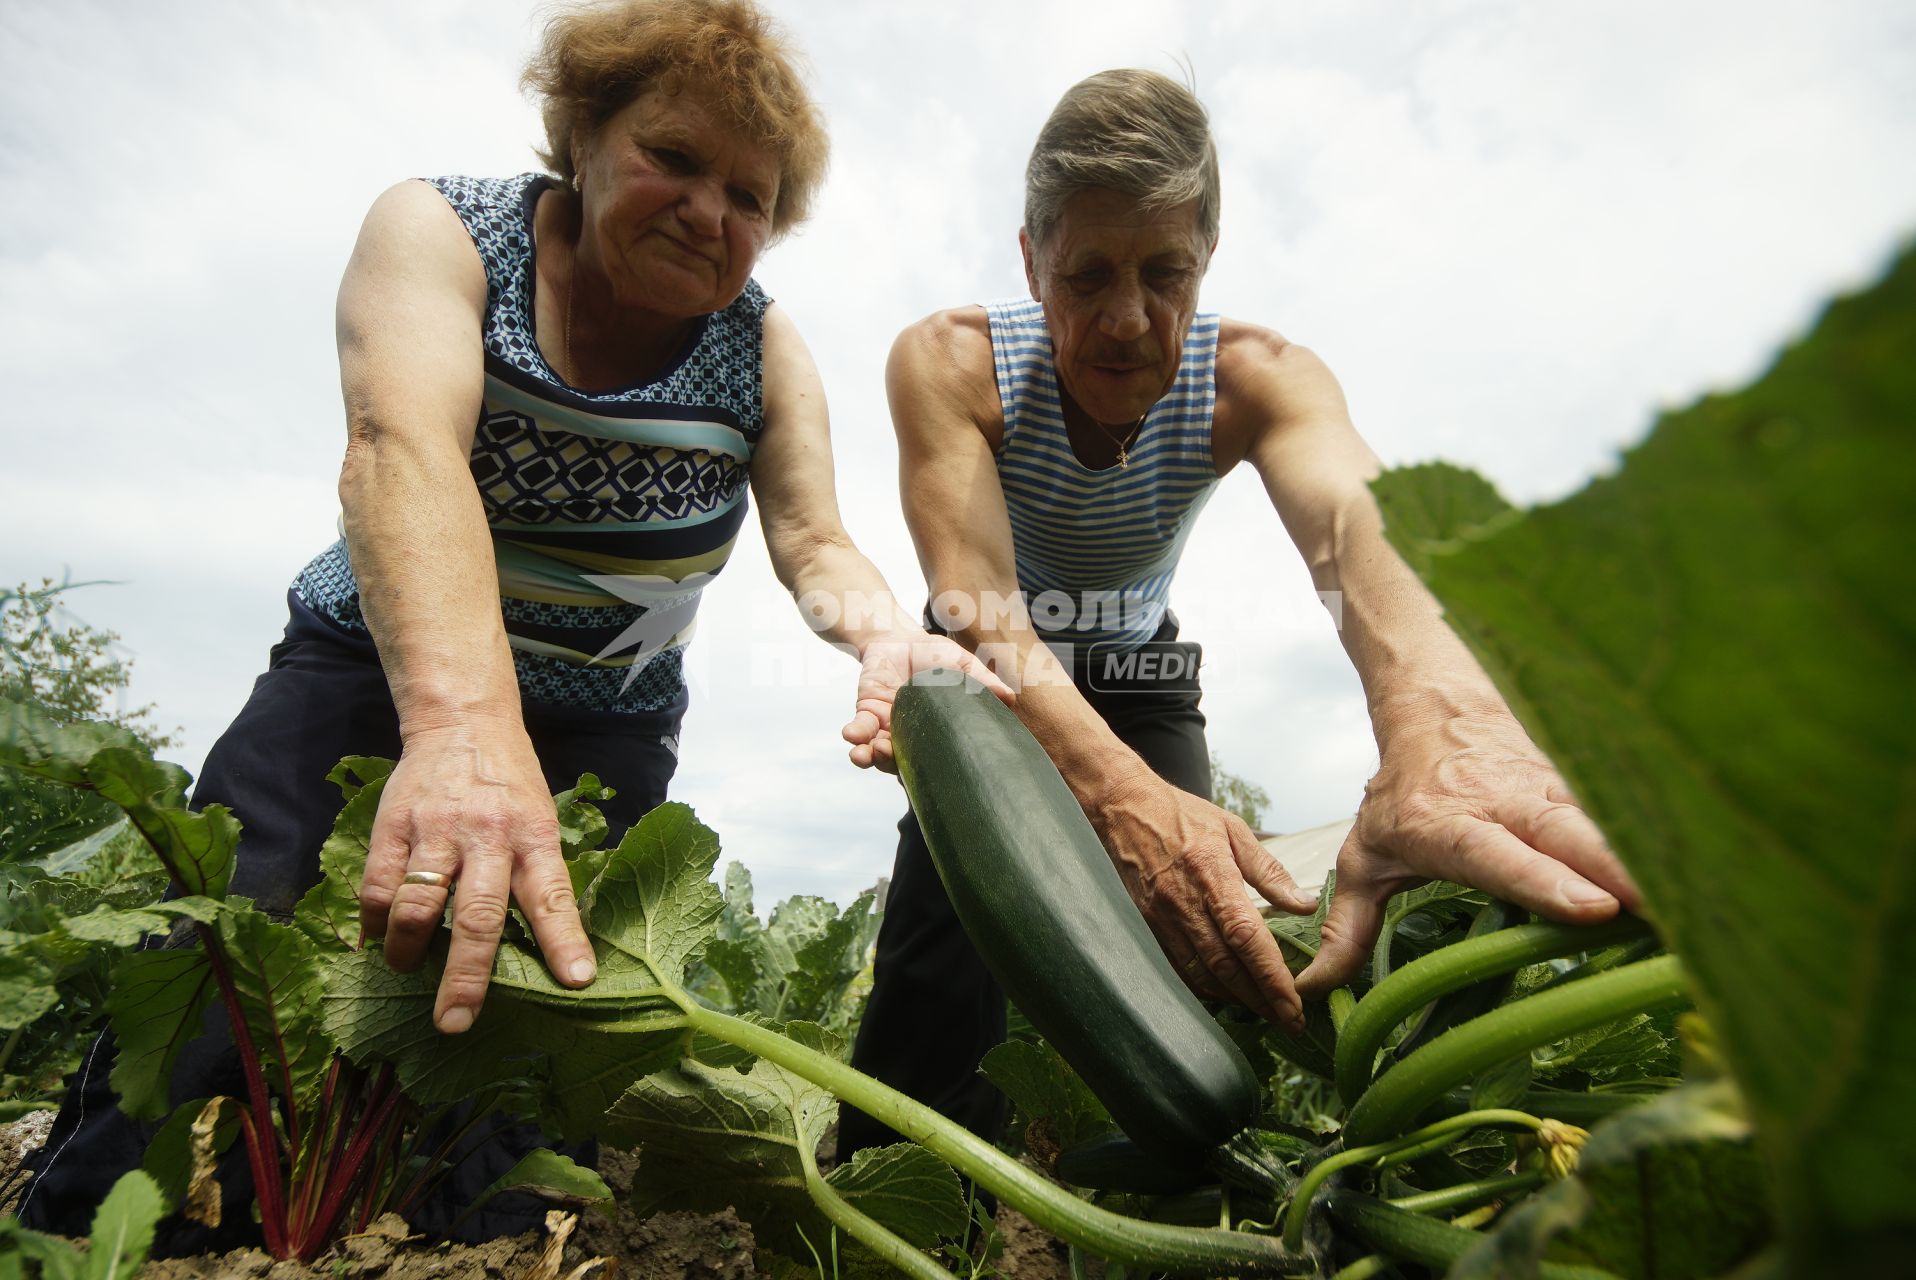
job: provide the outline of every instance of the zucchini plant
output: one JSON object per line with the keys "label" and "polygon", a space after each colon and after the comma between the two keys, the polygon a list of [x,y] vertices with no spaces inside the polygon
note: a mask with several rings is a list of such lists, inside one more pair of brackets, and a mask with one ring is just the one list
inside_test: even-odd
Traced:
{"label": "zucchini plant", "polygon": [[[1916,1129],[1916,988],[1894,978],[1916,960],[1916,854],[1909,817],[1916,723],[1901,692],[1916,686],[1916,470],[1905,465],[1916,402],[1916,252],[1902,252],[1877,285],[1838,301],[1751,386],[1667,414],[1617,471],[1558,504],[1515,510],[1478,475],[1440,464],[1387,473],[1374,484],[1387,531],[1643,887],[1657,935],[1629,937],[1633,922],[1582,935],[1491,919],[1468,940],[1450,906],[1470,901],[1462,887],[1434,885],[1393,901],[1371,970],[1316,1010],[1305,1042],[1220,1015],[1266,1085],[1263,1124],[1304,1145],[1290,1162],[1300,1186],[1266,1211],[1214,1188],[1123,1200],[1136,1211],[1184,1214],[1206,1193],[1215,1212],[1283,1224],[1310,1257],[1299,1271],[1359,1277],[1411,1266],[1465,1280],[1534,1274],[1682,1277],[1900,1274],[1916,1236],[1916,1167],[1892,1135]],[[1072,1095],[1066,1082],[1015,1081],[1027,1133],[1049,1131],[1044,1108]],[[1272,924],[1295,968],[1314,950],[1313,921]]]}
{"label": "zucchini plant", "polygon": [[[1430,1224],[1400,1231],[1410,1259],[1458,1255],[1471,1233],[1417,1217],[1511,1198],[1571,1175],[1588,1130],[1556,1114],[1555,1099],[1589,1096],[1569,1089],[1535,1090],[1541,1054],[1545,1075],[1567,1082],[1566,1060],[1598,1065],[1588,1046],[1686,1003],[1682,971],[1642,921],[1626,917],[1588,928],[1518,922],[1508,908],[1455,885],[1430,885],[1394,900],[1367,991],[1341,991],[1324,1013],[1333,1038],[1314,1054],[1290,1032],[1215,1021],[1172,973],[1074,800],[1034,740],[1002,705],[948,673],[928,673],[900,694],[892,725],[902,776],[958,915],[1033,1031],[1033,1040],[993,1051],[983,1068],[1017,1103],[1028,1152],[1053,1176],[1153,1215],[1180,1214],[1209,1187],[1214,1221],[1252,1233],[1280,1231],[1293,1269],[1322,1270],[1336,1255],[1335,1243],[1306,1238],[1313,1212],[1336,1200],[1358,1175],[1402,1202],[1351,1211],[1359,1240],[1383,1239],[1407,1219]],[[1337,1129],[1321,1134],[1282,1124],[1284,1094],[1297,1069],[1319,1073],[1344,1109]],[[1315,948],[1315,919],[1272,923],[1299,961]]]}

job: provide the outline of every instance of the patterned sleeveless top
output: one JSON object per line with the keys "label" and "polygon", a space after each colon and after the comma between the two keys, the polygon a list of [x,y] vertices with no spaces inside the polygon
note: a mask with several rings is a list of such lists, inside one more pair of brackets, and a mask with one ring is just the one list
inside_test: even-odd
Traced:
{"label": "patterned sleeveless top", "polygon": [[[552,178],[530,173],[509,179],[441,178],[430,180],[461,217],[484,263],[488,285],[483,327],[485,392],[469,463],[493,538],[503,617],[521,690],[527,698],[565,706],[632,712],[683,706],[682,656],[702,590],[727,561],[747,513],[749,467],[762,427],[762,319],[770,300],[755,281],[726,309],[705,317],[678,363],[649,383],[606,393],[583,393],[564,382],[541,355],[534,336],[533,210]],[[358,590],[343,538],[306,565],[292,587],[307,606],[348,631],[366,631]]]}
{"label": "patterned sleeveless top", "polygon": [[1127,466],[1092,470],[1078,460],[1069,443],[1053,362],[1053,350],[1039,302],[1028,299],[987,304],[996,376],[1004,413],[1004,436],[996,461],[1012,529],[1017,577],[1036,630],[1046,642],[1127,652],[1153,637],[1168,608],[1169,587],[1190,529],[1219,481],[1210,452],[1219,316],[1199,314],[1187,334],[1178,375],[1169,391],[1149,410],[1136,435]]}

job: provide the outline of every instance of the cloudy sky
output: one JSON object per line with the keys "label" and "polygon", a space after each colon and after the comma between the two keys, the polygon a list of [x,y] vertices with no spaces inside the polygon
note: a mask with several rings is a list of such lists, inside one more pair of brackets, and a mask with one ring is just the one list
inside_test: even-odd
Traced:
{"label": "cloudy sky", "polygon": [[[1747,379],[1812,318],[1822,297],[1867,282],[1916,224],[1916,11],[1900,0],[1872,3],[1286,0],[797,4],[774,5],[808,55],[834,138],[833,176],[812,225],[765,257],[758,276],[807,333],[833,401],[841,500],[853,534],[907,599],[923,590],[902,521],[880,372],[892,335],[928,310],[1018,292],[1019,181],[1030,138],[1065,86],[1108,65],[1190,66],[1215,122],[1224,172],[1223,232],[1203,306],[1270,325],[1321,354],[1342,379],[1359,426],[1387,462],[1448,458],[1479,468],[1516,500],[1571,493],[1644,432],[1657,409]],[[524,3],[195,0],[170,5],[8,0],[0,19],[0,377],[9,401],[0,466],[0,579],[112,579],[73,597],[85,619],[120,631],[135,662],[134,694],[184,730],[177,758],[194,769],[244,698],[283,621],[286,583],[333,535],[342,429],[331,328],[335,286],[367,204],[393,180],[445,173],[502,175],[532,168],[537,115],[515,87],[538,20]],[[844,899],[888,869],[901,796],[895,781],[845,765],[836,733],[851,704],[852,665],[808,636],[778,589],[754,529],[705,599],[676,796],[692,803],[759,879],[761,902],[802,890]],[[1270,826],[1292,830],[1349,814],[1375,759],[1355,679],[1254,476],[1228,477],[1190,544],[1172,602],[1207,653],[1207,712],[1221,759],[1271,792]]]}

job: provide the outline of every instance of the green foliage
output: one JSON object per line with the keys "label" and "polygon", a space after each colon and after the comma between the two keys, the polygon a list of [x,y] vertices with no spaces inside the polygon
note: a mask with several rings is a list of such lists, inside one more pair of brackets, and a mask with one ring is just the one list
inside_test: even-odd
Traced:
{"label": "green foliage", "polygon": [[173,745],[173,739],[153,726],[151,705],[128,710],[119,706],[130,678],[130,662],[115,656],[119,635],[88,626],[65,610],[64,594],[85,585],[44,579],[37,588],[22,583],[16,590],[0,589],[0,698],[36,704],[62,723],[90,720],[107,721],[129,731],[151,751]]}
{"label": "green foliage", "polygon": [[1082,1080],[1050,1045],[1038,1040],[1013,1039],[990,1050],[980,1063],[979,1071],[1014,1103],[1016,1120],[1014,1127],[1022,1136],[1025,1148],[1042,1167],[1050,1168],[1059,1153],[1115,1129],[1109,1113]]}
{"label": "green foliage", "polygon": [[752,877],[740,862],[731,862],[725,872],[724,905],[717,924],[717,935],[688,975],[687,988],[718,1009],[741,1014],[755,1014],[775,1022],[804,1021],[815,1023],[849,1040],[862,1010],[866,972],[879,921],[872,893],[862,894],[842,911],[827,899],[801,894],[777,905],[767,923],[754,915]]}
{"label": "green foliage", "polygon": [[662,982],[678,984],[709,938],[723,903],[709,878],[718,850],[716,837],[683,805],[667,803],[644,817],[607,856],[589,888],[585,924],[598,959],[599,977],[589,989],[576,993],[553,981],[530,940],[506,940],[500,948],[484,1012],[470,1031],[456,1038],[440,1036],[430,1017],[443,961],[443,944],[425,966],[411,974],[396,973],[374,952],[352,952],[328,960],[325,1021],[330,1032],[351,1058],[393,1062],[410,1097],[427,1104],[452,1103],[496,1086],[533,1083],[541,1123],[572,1141],[593,1134],[606,1111],[637,1078],[678,1061],[687,1035]]}
{"label": "green foliage", "polygon": [[321,880],[304,895],[294,910],[294,924],[325,953],[357,950],[360,932],[358,886],[364,873],[373,822],[392,762],[378,758],[354,757],[343,760],[327,776],[340,789],[346,802],[320,852]]}
{"label": "green foliage", "polygon": [[1262,829],[1265,810],[1272,801],[1266,790],[1246,779],[1226,771],[1214,751],[1210,757],[1212,780],[1213,803],[1243,819],[1254,831]]}
{"label": "green foliage", "polygon": [[[828,1091],[760,1058],[746,1071],[710,1067],[689,1059],[635,1083],[606,1116],[604,1135],[615,1144],[640,1147],[645,1153],[633,1182],[632,1207],[641,1216],[664,1210],[716,1211],[732,1205],[753,1224],[759,1242],[797,1261],[810,1257],[809,1242],[826,1241],[833,1227],[819,1203],[823,1187],[916,1248],[931,1249],[941,1237],[962,1235],[967,1219],[957,1180],[941,1161],[910,1144],[860,1152],[852,1162],[821,1176],[814,1153],[838,1109]],[[819,1028],[801,1022],[784,1028],[788,1037],[838,1058],[844,1044]],[[841,1240],[840,1267],[844,1275],[886,1274],[860,1245]]]}
{"label": "green foliage", "polygon": [[145,1262],[158,1221],[168,1210],[156,1184],[146,1173],[135,1169],[120,1177],[99,1207],[93,1220],[90,1246],[85,1252],[62,1239],[24,1230],[12,1216],[0,1220],[0,1275],[20,1276],[23,1264],[36,1264],[41,1280],[130,1280]]}
{"label": "green foliage", "polygon": [[614,1198],[613,1193],[596,1171],[581,1166],[567,1156],[542,1148],[528,1153],[485,1189],[466,1210],[470,1213],[500,1193],[511,1191],[528,1192],[546,1201],[578,1207],[608,1203]]}
{"label": "green foliage", "polygon": [[1532,1274],[1541,1259],[1592,1265],[1622,1276],[1653,1276],[1660,1280],[1711,1280],[1758,1252],[1771,1238],[1770,1218],[1762,1170],[1734,1087],[1725,1082],[1676,1090],[1599,1126],[1583,1149],[1576,1173],[1529,1198],[1500,1222],[1496,1230],[1451,1269],[1450,1280],[1500,1280]]}
{"label": "green foliage", "polygon": [[1684,961],[1751,1108],[1796,1266],[1868,1268],[1916,1238],[1916,1159],[1882,1134],[1916,1130],[1916,988],[1901,978],[1916,968],[1916,836],[1908,816],[1916,727],[1906,696],[1916,679],[1916,469],[1909,466],[1909,423],[1916,418],[1916,254],[1906,255],[1876,288],[1832,304],[1814,330],[1750,387],[1666,416],[1614,475],[1555,505],[1517,513],[1475,476],[1442,465],[1389,473],[1375,484],[1389,532],[1633,870],[1663,936]]}
{"label": "green foliage", "polygon": [[[71,929],[74,918],[146,905],[161,896],[166,872],[113,804],[96,794],[0,766],[0,1033],[0,1099],[46,1099],[57,1091],[61,1077],[76,1064],[80,1044],[103,1018],[110,965],[119,952],[145,935],[128,919],[101,933],[105,918]],[[102,720],[126,731],[131,740],[153,748],[168,741],[151,724],[150,708],[120,710],[129,667],[112,655],[117,636],[85,626],[61,607],[68,585],[48,583],[0,592],[0,703],[31,707],[57,724]]]}

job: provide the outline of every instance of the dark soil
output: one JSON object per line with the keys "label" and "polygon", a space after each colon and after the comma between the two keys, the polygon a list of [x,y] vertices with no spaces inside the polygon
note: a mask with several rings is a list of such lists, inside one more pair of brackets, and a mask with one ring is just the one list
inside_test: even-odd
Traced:
{"label": "dark soil", "polygon": [[[475,1245],[433,1243],[411,1234],[398,1216],[382,1217],[368,1232],[345,1239],[336,1250],[310,1264],[275,1260],[259,1249],[150,1262],[138,1273],[140,1280],[432,1280],[462,1276],[480,1280],[708,1280],[749,1280],[762,1274],[755,1266],[752,1228],[730,1210],[717,1214],[664,1213],[640,1220],[622,1207],[637,1160],[630,1153],[606,1152],[600,1169],[617,1198],[614,1212],[550,1213],[547,1230]],[[1014,1210],[1001,1206],[995,1222],[1004,1247],[994,1264],[997,1273],[1012,1280],[1069,1280],[1066,1249]],[[0,1186],[18,1167],[20,1159],[43,1143],[53,1115],[44,1111],[0,1127]],[[11,1212],[18,1187],[0,1205],[0,1213]]]}

